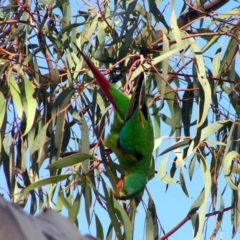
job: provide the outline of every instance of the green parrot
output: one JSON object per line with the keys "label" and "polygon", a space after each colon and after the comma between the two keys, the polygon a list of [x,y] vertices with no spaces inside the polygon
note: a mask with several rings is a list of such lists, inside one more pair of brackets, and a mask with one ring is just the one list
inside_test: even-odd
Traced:
{"label": "green parrot", "polygon": [[144,75],[142,72],[136,82],[136,88],[133,94],[132,94],[126,115],[125,122],[120,131],[119,136],[118,143],[122,151],[126,152],[136,157],[138,161],[134,166],[134,168],[131,173],[125,176],[119,182],[117,186],[119,190],[118,198],[124,200],[132,198],[142,191],[147,183],[152,154],[154,146],[154,137],[152,124],[146,102],[145,93]]}
{"label": "green parrot", "polygon": [[119,161],[120,166],[124,169],[126,173],[120,180],[117,185],[118,193],[114,193],[116,198],[124,200],[131,199],[143,190],[147,182],[148,175],[154,143],[154,139],[153,128],[146,103],[145,92],[144,75],[142,72],[135,83],[136,87],[130,99],[124,94],[112,86],[109,82],[84,53],[79,48],[78,50],[94,75],[98,83],[112,104],[115,110],[114,118],[109,134],[104,144],[108,147],[115,153]]}
{"label": "green parrot", "polygon": [[122,168],[127,172],[131,172],[134,168],[138,160],[135,156],[121,150],[118,144],[119,134],[121,130],[124,125],[127,111],[130,103],[130,98],[118,90],[112,85],[109,82],[104,76],[96,67],[86,55],[75,45],[94,75],[99,85],[102,89],[113,106],[115,111],[113,122],[111,126],[110,133],[107,137],[105,141],[105,146],[112,150],[116,155]]}

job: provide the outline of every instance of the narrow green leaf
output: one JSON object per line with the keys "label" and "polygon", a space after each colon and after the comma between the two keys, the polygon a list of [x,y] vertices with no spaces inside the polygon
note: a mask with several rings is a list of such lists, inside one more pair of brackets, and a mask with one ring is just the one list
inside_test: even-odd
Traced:
{"label": "narrow green leaf", "polygon": [[[119,50],[119,59],[120,59],[124,58],[127,54],[128,51],[129,53],[129,48],[132,42],[133,36],[134,38],[134,33],[135,33],[139,25],[139,16],[137,16],[135,20],[131,26],[131,27],[127,32],[125,36],[125,39],[124,44],[122,44],[121,48]],[[133,3],[137,2],[135,1],[133,2],[131,3]]]}
{"label": "narrow green leaf", "polygon": [[184,146],[188,145],[192,140],[188,139],[184,139],[186,140],[179,141],[170,147],[163,151],[160,155],[160,156],[165,154],[171,151]]}
{"label": "narrow green leaf", "polygon": [[[182,117],[182,112],[178,102],[177,101],[173,101],[173,109],[174,111],[172,117],[174,121],[174,126],[173,130],[176,132],[175,137],[176,137],[176,141],[177,141],[182,137],[181,134],[182,120],[185,116]],[[177,97],[179,96],[175,95],[175,99],[179,98]]]}
{"label": "narrow green leaf", "polygon": [[212,96],[210,85],[208,80],[206,76],[206,72],[202,54],[200,49],[196,41],[192,38],[188,40],[190,40],[192,44],[191,43],[191,48],[195,55],[197,68],[196,70],[197,72],[198,80],[201,85],[204,92],[204,98],[198,100],[204,102],[204,107],[202,112],[201,110],[201,117],[199,113],[198,127],[199,127],[204,123],[208,113],[211,101],[211,94]]}
{"label": "narrow green leaf", "polygon": [[164,16],[160,10],[159,11],[157,4],[159,3],[155,0],[148,0],[149,4],[149,9],[150,13],[152,13],[154,17],[156,22],[160,22],[159,21],[163,24],[166,29],[170,28],[169,27],[168,24],[165,19]]}
{"label": "narrow green leaf", "polygon": [[129,81],[131,81],[137,77],[143,72],[144,72],[144,69],[141,65],[138,67],[137,68],[133,73],[130,78]]}
{"label": "narrow green leaf", "polygon": [[107,233],[106,240],[112,240],[113,238],[112,239],[113,233],[113,227],[112,223],[110,223]]}
{"label": "narrow green leaf", "polygon": [[151,239],[155,240],[159,239],[159,234],[158,221],[156,208],[154,203],[152,199],[150,197],[148,201],[148,206],[146,214],[146,220],[145,218],[146,224],[146,239]]}
{"label": "narrow green leaf", "polygon": [[67,210],[70,211],[71,207],[71,205],[67,199],[65,197],[63,193],[63,190],[60,186],[59,190],[58,195],[61,200],[62,203]]}
{"label": "narrow green leaf", "polygon": [[232,164],[235,159],[239,158],[239,153],[235,151],[230,151],[223,160],[223,168],[224,176],[229,186],[234,190],[235,190],[239,191],[240,189],[234,182],[231,176],[231,172]]}
{"label": "narrow green leaf", "polygon": [[39,3],[42,4],[47,5],[52,4],[56,2],[56,0],[39,0]]}
{"label": "narrow green leaf", "polygon": [[174,9],[172,9],[171,17],[170,20],[170,24],[173,36],[177,43],[177,45],[181,46],[183,44],[181,31],[180,30],[178,26],[177,20]]}
{"label": "narrow green leaf", "polygon": [[[217,74],[221,75],[224,71],[225,68],[229,68],[230,64],[231,65],[234,58],[234,56],[236,53],[238,45],[238,41],[234,38],[232,37],[228,43],[227,47],[223,56],[219,70],[219,73]],[[229,30],[230,29],[226,30],[229,31]],[[233,32],[234,34],[234,31]]]}
{"label": "narrow green leaf", "polygon": [[2,149],[4,144],[3,145],[3,140],[6,133],[7,119],[7,112],[6,103],[4,97],[4,96],[1,91],[0,94],[0,166],[4,160],[5,151]]}
{"label": "narrow green leaf", "polygon": [[[161,116],[161,120],[165,123],[173,128],[176,126],[174,125],[175,123],[173,119],[169,117],[167,117],[164,113],[160,113],[159,116],[160,118]],[[170,113],[171,111],[171,115],[172,117],[174,110],[173,112],[173,107],[172,100],[167,100],[167,102],[169,107]],[[169,135],[171,135],[170,133]]]}
{"label": "narrow green leaf", "polygon": [[66,150],[69,145],[69,143],[71,135],[70,123],[66,120],[64,126],[63,139],[61,148],[61,152],[66,152]]}
{"label": "narrow green leaf", "polygon": [[225,147],[227,144],[223,142],[212,140],[208,140],[204,142],[206,142],[206,144],[211,145],[215,145],[218,146],[216,145],[223,146]]}
{"label": "narrow green leaf", "polygon": [[120,239],[124,239],[122,235],[119,223],[117,217],[116,219],[115,211],[113,207],[114,205],[113,201],[113,197],[110,191],[109,193],[108,191],[104,180],[102,178],[102,183],[105,197],[106,201],[106,205],[110,219],[116,233],[117,238]]}
{"label": "narrow green leaf", "polygon": [[201,132],[201,136],[200,141],[202,141],[206,139],[213,134],[220,130],[220,129],[224,127],[224,125],[229,123],[229,120],[225,120],[223,121],[219,121],[209,125],[202,130]]}
{"label": "narrow green leaf", "polygon": [[[190,42],[185,40],[183,40],[183,42],[182,46],[178,46],[172,50],[169,51],[169,52],[159,56],[153,59],[152,64],[155,65],[160,62],[164,59],[169,57],[182,50],[186,48],[190,45]],[[151,67],[150,66],[146,65],[147,69]]]}
{"label": "narrow green leaf", "polygon": [[188,170],[190,180],[192,180],[193,175],[195,167],[196,159],[197,159],[195,154],[194,154],[190,161],[189,167]]}
{"label": "narrow green leaf", "polygon": [[216,221],[214,229],[212,234],[210,238],[210,239],[214,239],[214,236],[215,238],[218,232],[220,228],[221,230],[221,225],[224,213],[224,202],[223,197],[224,196],[220,195],[220,205],[219,212],[217,217],[217,221]]}
{"label": "narrow green leaf", "polygon": [[188,150],[187,155],[186,157],[190,156],[192,153],[194,149],[199,143],[203,141],[210,136],[219,130],[224,127],[224,124],[228,124],[229,122],[229,120],[225,120],[227,121],[222,121],[216,122],[212,124],[209,125],[203,129],[201,131],[200,139],[198,139],[199,137],[198,135],[192,140],[189,146]]}
{"label": "narrow green leaf", "polygon": [[166,167],[168,159],[168,155],[170,154],[166,154],[164,158],[161,162],[159,166],[158,173],[158,175],[161,181],[162,181],[166,184],[171,184],[178,183],[179,181],[171,177],[166,171]]}
{"label": "narrow green leaf", "polygon": [[77,194],[74,200],[72,205],[69,210],[68,214],[68,218],[72,223],[76,223],[77,221],[77,216],[79,212],[80,206],[81,195],[80,195],[78,191]]}
{"label": "narrow green leaf", "polygon": [[[118,192],[118,190],[116,184],[116,177],[108,166],[105,166],[105,174],[109,180],[113,188],[114,192]],[[118,164],[116,165],[120,167]]]}
{"label": "narrow green leaf", "polygon": [[120,37],[122,37],[126,29],[128,29],[128,26],[130,18],[134,11],[135,7],[137,3],[137,1],[132,1],[134,2],[130,2],[127,8],[125,13],[125,17],[123,19],[122,28],[121,32]]}
{"label": "narrow green leaf", "polygon": [[36,151],[43,147],[46,141],[48,141],[48,139],[46,135],[47,127],[48,129],[49,122],[43,126],[38,133],[34,141],[30,150],[30,154],[32,154]]}
{"label": "narrow green leaf", "polygon": [[96,229],[96,234],[97,232],[96,237],[99,239],[104,239],[104,234],[102,225],[97,215],[95,214]]}
{"label": "narrow green leaf", "polygon": [[217,42],[220,37],[219,35],[216,35],[209,39],[206,44],[202,49],[202,53],[203,53],[208,50],[211,46]]}
{"label": "narrow green leaf", "polygon": [[[82,118],[81,133],[81,137],[82,135],[81,142],[81,149],[82,153],[89,153],[89,146],[90,144],[89,139],[89,135],[88,126],[86,121],[84,117]],[[83,162],[82,163],[82,168],[84,173],[86,174],[88,171],[89,161],[85,161]]]}
{"label": "narrow green leaf", "polygon": [[205,194],[205,190],[203,189],[197,198],[192,205],[189,211],[188,215],[192,216],[191,217],[191,219],[192,225],[195,233],[195,235],[198,230],[199,224],[199,220],[197,212],[199,208],[202,204],[203,203]]}
{"label": "narrow green leaf", "polygon": [[126,212],[115,198],[113,198],[114,209],[117,215],[119,220],[121,220],[123,225],[124,225],[124,239],[133,239],[133,227],[131,222]]}
{"label": "narrow green leaf", "polygon": [[219,77],[219,75],[220,71],[219,73],[220,65],[220,60],[222,49],[223,48],[219,47],[216,52],[213,58],[212,63],[212,68],[213,76],[215,77]]}
{"label": "narrow green leaf", "polygon": [[64,158],[61,158],[57,161],[47,167],[47,169],[53,170],[62,169],[62,168],[71,166],[75,164],[83,162],[89,159],[93,159],[93,156],[89,154],[83,153],[77,153],[68,156]]}
{"label": "narrow green leaf", "polygon": [[83,180],[82,186],[83,188],[83,192],[85,200],[85,212],[88,224],[90,227],[91,222],[90,209],[91,209],[92,199],[91,191],[88,180],[86,177],[84,182]]}
{"label": "narrow green leaf", "polygon": [[[63,16],[62,22],[63,22],[68,25],[70,26],[73,24],[70,24],[71,20],[71,5],[69,0],[64,0],[61,5],[60,9],[62,10]],[[62,37],[65,35],[63,34],[64,35],[59,35]],[[69,36],[67,33],[65,37],[68,36]]]}
{"label": "narrow green leaf", "polygon": [[72,175],[73,174],[64,174],[62,175],[54,176],[40,180],[30,185],[24,189],[23,194],[29,193],[28,192],[40,187],[45,186],[43,185],[53,184],[57,183],[66,179]]}
{"label": "narrow green leaf", "polygon": [[[154,115],[152,119],[154,130],[155,136],[154,149],[153,151],[155,152],[155,156],[157,157],[159,152],[159,148],[161,144],[162,140],[161,135],[161,122],[160,118],[156,115]],[[152,110],[154,112],[158,111],[158,109],[156,105],[157,104],[153,105]]]}
{"label": "narrow green leaf", "polygon": [[[165,95],[166,89],[167,84],[165,80],[166,79],[167,79],[169,67],[169,57],[167,57],[162,60],[162,66],[163,76],[162,74],[163,79],[161,81],[161,87],[160,85],[161,91],[161,96],[166,96]],[[168,53],[170,50],[169,46],[169,42],[166,36],[162,30],[163,38],[163,52],[162,54]],[[159,108],[162,108],[164,100],[164,97],[162,97],[161,100]]]}
{"label": "narrow green leaf", "polygon": [[[178,159],[177,155],[172,162],[172,165],[170,169],[170,177],[171,177],[173,178],[175,174],[178,167],[178,166],[182,167],[183,166],[183,162],[182,159]],[[168,189],[168,186],[167,187]]]}
{"label": "narrow green leaf", "polygon": [[207,165],[205,157],[200,153],[197,155],[198,159],[202,164],[201,166],[203,167],[203,172],[205,173],[207,170]]}
{"label": "narrow green leaf", "polygon": [[162,137],[155,139],[154,144],[154,150],[153,151],[157,150],[161,144],[164,138]]}
{"label": "narrow green leaf", "polygon": [[4,96],[1,91],[0,94],[0,129],[2,129],[2,124],[3,126],[4,119],[6,116],[6,104]]}
{"label": "narrow green leaf", "polygon": [[73,90],[72,88],[67,88],[62,91],[57,98],[54,104],[52,111],[52,118],[53,118],[57,117],[56,122],[55,130],[55,134],[53,135],[52,136],[52,141],[51,139],[52,146],[50,154],[50,158],[53,163],[58,160],[59,156],[60,156],[61,148],[63,140],[64,131],[66,122],[65,118],[67,114],[67,107],[69,106],[70,100],[74,91]]}
{"label": "narrow green leaf", "polygon": [[[62,211],[64,206],[63,203],[63,202],[60,195],[62,195],[63,199],[64,198],[63,193],[61,187],[58,189],[58,194],[56,206],[55,210],[58,212],[61,212]],[[41,200],[43,203],[43,198]]]}
{"label": "narrow green leaf", "polygon": [[35,119],[37,103],[36,99],[33,97],[34,91],[34,89],[30,81],[24,76],[23,79],[25,96],[26,100],[26,107],[24,110],[24,111],[26,115],[26,127],[23,136],[27,134],[31,129],[33,125]]}
{"label": "narrow green leaf", "polygon": [[181,187],[183,191],[186,195],[188,198],[189,196],[185,180],[183,172],[181,166],[180,168],[180,177],[179,178]]}
{"label": "narrow green leaf", "polygon": [[98,60],[100,60],[102,55],[104,55],[104,43],[106,35],[106,31],[105,30],[107,27],[107,25],[105,21],[99,21],[98,24],[98,29],[97,33],[96,33],[99,46],[98,45],[97,51],[94,52],[94,58]]}
{"label": "narrow green leaf", "polygon": [[12,73],[12,70],[9,70],[8,77],[8,81],[10,89],[11,94],[13,98],[14,103],[15,103],[19,118],[22,118],[23,111],[23,107],[22,103],[21,94],[19,87]]}
{"label": "narrow green leaf", "polygon": [[[232,237],[233,239],[239,229],[240,223],[240,210],[239,212],[240,206],[240,191],[233,190],[232,193],[232,201],[231,199],[232,206],[234,206],[232,210],[231,209],[231,214],[232,230]],[[238,188],[240,188],[240,184],[238,182]]]}
{"label": "narrow green leaf", "polygon": [[182,119],[182,121],[184,129],[184,133],[186,137],[190,137],[190,127],[192,114],[193,104],[194,97],[193,90],[193,82],[189,83],[187,88],[183,95],[182,110],[182,116],[184,116]]}
{"label": "narrow green leaf", "polygon": [[225,159],[226,155],[230,152],[228,151],[231,151],[231,148],[233,144],[233,141],[234,137],[233,137],[236,130],[237,127],[238,129],[238,124],[237,122],[233,122],[231,125],[230,131],[229,131],[228,135],[228,139],[226,147],[225,147],[223,159]]}
{"label": "narrow green leaf", "polygon": [[203,202],[200,206],[198,213],[198,221],[199,219],[198,225],[199,223],[198,227],[197,232],[194,238],[194,240],[200,240],[204,237],[202,236],[203,232],[203,229],[205,221],[206,208],[208,200],[208,196],[211,190],[211,175],[209,169],[204,165],[202,161],[200,161],[201,165],[201,169],[203,177],[204,187],[204,200]]}

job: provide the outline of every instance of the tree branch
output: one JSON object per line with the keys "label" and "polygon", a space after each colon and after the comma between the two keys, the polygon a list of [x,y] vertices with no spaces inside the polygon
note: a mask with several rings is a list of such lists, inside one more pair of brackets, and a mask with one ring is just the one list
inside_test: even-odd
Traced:
{"label": "tree branch", "polygon": [[[189,220],[190,220],[193,214],[188,214],[184,219],[171,230],[158,240],[164,240],[171,236],[174,233],[179,229]],[[206,214],[205,216],[206,218],[211,216],[215,216],[215,215],[220,213],[220,211],[214,211],[214,212]],[[225,212],[230,210],[234,207],[232,206],[226,208],[221,212]]]}

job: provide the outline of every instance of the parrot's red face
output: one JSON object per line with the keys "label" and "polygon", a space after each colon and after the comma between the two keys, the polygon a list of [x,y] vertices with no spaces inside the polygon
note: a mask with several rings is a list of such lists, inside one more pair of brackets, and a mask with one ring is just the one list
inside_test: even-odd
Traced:
{"label": "parrot's red face", "polygon": [[145,178],[136,174],[133,173],[123,177],[119,180],[118,185],[117,183],[118,194],[114,192],[113,193],[116,198],[120,200],[128,200],[133,198],[141,192],[144,188],[146,184],[147,180],[147,178]]}
{"label": "parrot's red face", "polygon": [[121,178],[117,185],[117,188],[120,192],[122,190],[124,182],[123,178]]}
{"label": "parrot's red face", "polygon": [[121,200],[127,200],[131,198],[131,197],[128,196],[128,191],[126,190],[127,191],[123,191],[124,183],[124,178],[122,178],[117,184],[118,193],[117,195],[114,191],[113,193],[116,199]]}
{"label": "parrot's red face", "polygon": [[114,191],[114,195],[117,199],[122,200],[126,199],[124,197],[125,195],[126,197],[128,193],[127,191],[123,192],[124,182],[124,177],[123,175],[117,184],[118,193],[117,195]]}

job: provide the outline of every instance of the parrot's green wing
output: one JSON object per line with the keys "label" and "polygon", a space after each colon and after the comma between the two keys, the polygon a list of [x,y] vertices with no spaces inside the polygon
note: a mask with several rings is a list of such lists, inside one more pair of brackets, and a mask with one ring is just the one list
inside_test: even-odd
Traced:
{"label": "parrot's green wing", "polygon": [[135,156],[139,159],[150,152],[152,153],[153,149],[154,142],[153,131],[152,123],[150,118],[145,97],[145,92],[144,75],[145,74],[141,73],[136,82],[137,85],[135,90],[132,95],[128,108],[128,110],[126,113],[125,122],[120,131],[119,135],[119,139],[118,143],[120,148],[125,152],[129,153]]}
{"label": "parrot's green wing", "polygon": [[[143,157],[146,155],[151,156],[153,149],[153,130],[151,121],[146,103],[145,94],[144,75],[142,72],[135,82],[136,86],[133,92],[126,112],[125,121],[122,125],[120,131],[115,134],[112,130],[106,141],[106,145],[111,149],[112,149],[118,158],[122,168],[129,173],[135,171],[136,167],[139,163],[138,162],[143,160]],[[151,157],[149,160],[143,161],[142,166],[148,173],[149,165],[150,167]]]}

